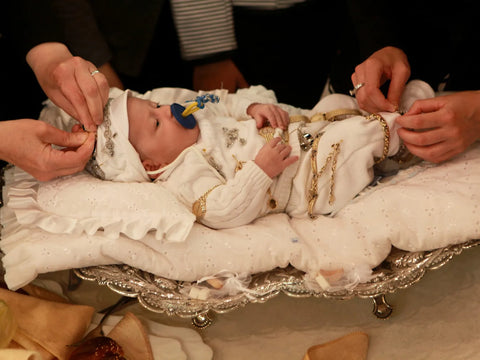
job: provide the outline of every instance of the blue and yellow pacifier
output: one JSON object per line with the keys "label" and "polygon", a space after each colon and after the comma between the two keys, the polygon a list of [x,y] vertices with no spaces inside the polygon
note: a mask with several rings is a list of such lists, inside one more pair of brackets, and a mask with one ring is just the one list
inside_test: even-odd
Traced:
{"label": "blue and yellow pacifier", "polygon": [[204,108],[206,102],[219,103],[219,97],[215,95],[211,94],[204,94],[206,95],[197,96],[195,100],[190,100],[186,102],[193,102],[187,108],[177,103],[173,103],[171,106],[171,111],[174,116],[179,123],[185,128],[189,129],[193,129],[196,125],[196,119],[192,114],[197,111]]}

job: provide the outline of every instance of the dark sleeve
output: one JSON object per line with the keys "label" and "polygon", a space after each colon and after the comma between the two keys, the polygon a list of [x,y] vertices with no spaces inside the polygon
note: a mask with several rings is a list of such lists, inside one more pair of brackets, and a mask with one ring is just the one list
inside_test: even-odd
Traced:
{"label": "dark sleeve", "polygon": [[52,9],[63,32],[66,44],[74,55],[80,56],[92,62],[98,67],[109,61],[112,55],[108,44],[99,28],[94,12],[88,0],[51,0],[52,5]]}
{"label": "dark sleeve", "polygon": [[14,44],[23,57],[30,49],[39,44],[45,42],[63,42],[65,41],[60,23],[53,13],[50,0],[16,0],[7,2],[2,23],[6,25],[4,31]]}
{"label": "dark sleeve", "polygon": [[[336,91],[346,93],[351,86],[350,75],[355,71],[355,66],[361,63],[373,53],[387,46],[392,46],[402,49],[406,54],[411,67],[411,79],[421,79],[428,82],[435,88],[451,69],[452,45],[452,28],[463,25],[456,21],[455,9],[461,9],[467,0],[456,0],[455,6],[451,3],[442,4],[434,0],[412,0],[394,1],[372,0],[347,0],[348,16],[350,27],[350,32],[344,34],[339,53],[338,65],[333,67],[332,76],[332,85]],[[463,12],[471,11],[466,7]]]}
{"label": "dark sleeve", "polygon": [[350,76],[355,70],[356,65],[360,64],[374,52],[388,45],[402,48],[402,40],[398,35],[398,26],[393,26],[401,17],[402,7],[398,6],[400,13],[392,10],[392,2],[380,0],[345,0],[344,4],[345,8],[343,14],[341,27],[336,29],[339,33],[338,37],[337,52],[331,67],[329,76],[331,85],[335,92],[348,94],[348,90],[352,87]]}
{"label": "dark sleeve", "polygon": [[361,58],[365,59],[374,52],[386,46],[403,47],[403,42],[397,29],[406,27],[402,23],[403,6],[392,6],[392,2],[381,0],[347,0],[348,14],[352,22],[354,32],[351,35],[358,44],[359,54]]}
{"label": "dark sleeve", "polygon": [[43,42],[60,42],[65,44],[73,54],[85,58],[99,66],[110,60],[111,54],[108,46],[98,27],[97,23],[89,2],[85,0],[17,0],[8,3],[7,14],[6,18],[8,35],[12,37],[23,56],[33,47]]}

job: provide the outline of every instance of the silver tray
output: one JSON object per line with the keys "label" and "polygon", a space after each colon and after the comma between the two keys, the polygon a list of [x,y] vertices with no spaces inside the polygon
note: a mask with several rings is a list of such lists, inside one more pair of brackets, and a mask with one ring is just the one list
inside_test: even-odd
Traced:
{"label": "silver tray", "polygon": [[194,325],[198,327],[204,327],[211,324],[210,312],[225,313],[239,308],[249,303],[263,303],[281,293],[294,297],[313,297],[343,300],[355,297],[372,298],[374,305],[373,313],[380,318],[387,318],[393,310],[386,300],[385,295],[399,289],[406,288],[418,282],[428,270],[438,269],[464,250],[480,244],[480,239],[429,251],[409,252],[393,248],[390,254],[373,272],[373,277],[370,281],[358,284],[354,287],[331,291],[325,290],[313,290],[306,285],[303,272],[292,267],[280,268],[253,275],[249,287],[249,291],[230,296],[212,297],[202,300],[190,298],[183,290],[193,283],[167,279],[126,265],[113,265],[89,267],[74,270],[75,274],[82,279],[96,282],[101,285],[105,285],[118,294],[128,297],[136,298],[141,305],[150,311],[191,318]]}
{"label": "silver tray", "polygon": [[[194,299],[185,294],[184,289],[193,284],[189,282],[177,281],[158,276],[126,265],[113,265],[89,267],[72,270],[80,279],[95,281],[100,285],[104,285],[120,295],[131,298],[136,298],[141,305],[150,311],[191,318],[194,325],[198,327],[210,326],[211,320],[209,313],[224,313],[237,309],[250,303],[262,303],[282,293],[292,297],[313,297],[343,300],[355,297],[372,298],[374,305],[373,313],[380,318],[387,318],[393,310],[386,300],[385,295],[410,286],[418,282],[427,271],[440,268],[464,250],[480,245],[480,238],[430,251],[414,252],[403,251],[394,248],[389,255],[373,272],[373,278],[352,288],[343,288],[335,291],[321,290],[312,290],[305,282],[303,272],[292,267],[279,268],[266,272],[254,274],[248,288],[253,291],[240,293],[230,296],[208,298],[204,300]],[[7,167],[0,167],[0,208],[2,204],[3,172]],[[0,265],[0,279],[3,274]]]}

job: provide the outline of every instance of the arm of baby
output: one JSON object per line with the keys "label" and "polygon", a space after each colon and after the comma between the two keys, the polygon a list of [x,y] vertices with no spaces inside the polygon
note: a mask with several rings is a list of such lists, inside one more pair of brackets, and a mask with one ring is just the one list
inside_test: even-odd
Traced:
{"label": "arm of baby", "polygon": [[193,204],[192,209],[199,221],[208,226],[215,228],[226,228],[246,225],[258,217],[266,202],[266,195],[274,177],[278,176],[286,168],[298,160],[298,156],[290,156],[291,146],[282,143],[280,138],[275,138],[262,147],[254,160],[243,164],[241,169],[236,173],[235,177],[223,184],[219,184],[212,187],[206,192]]}
{"label": "arm of baby", "polygon": [[[192,211],[197,217],[197,221],[214,229],[230,228],[245,225],[250,223],[260,215],[261,210],[265,204],[267,192],[272,183],[272,179],[252,161],[242,164],[242,169],[237,172],[235,177],[223,183],[219,181],[212,182],[213,179],[198,179],[205,184],[201,187],[195,187],[194,191],[196,200],[192,206]],[[196,193],[199,188],[203,188],[200,192]]]}
{"label": "arm of baby", "polygon": [[281,128],[282,130],[286,130],[290,121],[289,114],[278,106],[274,104],[268,104],[252,103],[247,109],[247,114],[253,118],[254,118],[257,124],[257,128],[262,128],[267,122],[274,128]]}
{"label": "arm of baby", "polygon": [[258,98],[258,96],[247,96],[234,93],[236,94],[227,94],[223,97],[221,97],[220,104],[222,104],[226,115],[233,117],[240,121],[245,120],[254,119],[259,129],[267,125],[268,125],[274,128],[281,128],[282,130],[286,130],[290,122],[289,113],[277,104],[270,102],[271,101],[276,101],[276,99],[264,95],[259,97],[263,99],[264,103],[256,102],[253,98]]}

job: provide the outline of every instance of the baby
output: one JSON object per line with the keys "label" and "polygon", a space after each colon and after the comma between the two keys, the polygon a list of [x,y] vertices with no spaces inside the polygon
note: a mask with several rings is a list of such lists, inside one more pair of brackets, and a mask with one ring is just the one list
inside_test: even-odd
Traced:
{"label": "baby", "polygon": [[[205,108],[194,113],[194,124],[187,128],[174,116],[170,105],[162,105],[132,96],[128,90],[110,101],[106,108],[104,122],[99,128],[95,153],[87,169],[98,177],[116,181],[154,181],[168,189],[197,216],[198,221],[213,228],[226,228],[244,225],[261,216],[276,212],[285,212],[294,218],[334,213],[344,206],[372,181],[375,164],[397,153],[401,147],[394,122],[399,113],[384,113],[365,116],[358,110],[355,99],[344,95],[330,95],[321,100],[311,111],[301,110],[282,104],[262,104],[236,94],[219,93],[220,103],[207,103]],[[411,96],[402,103],[411,102],[417,98],[434,95],[424,82],[410,86],[405,92]]]}

